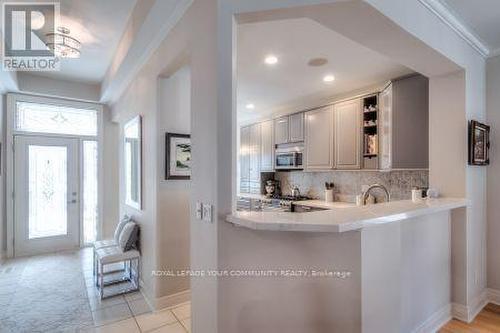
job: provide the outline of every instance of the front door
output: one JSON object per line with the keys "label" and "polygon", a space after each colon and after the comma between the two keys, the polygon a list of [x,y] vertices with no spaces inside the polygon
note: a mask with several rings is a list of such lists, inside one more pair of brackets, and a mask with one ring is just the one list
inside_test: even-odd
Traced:
{"label": "front door", "polygon": [[22,256],[77,248],[79,244],[79,168],[78,139],[42,137],[24,136],[16,136],[14,140],[15,144],[15,167],[14,171],[15,177],[14,185],[15,201],[15,243],[14,248],[16,256]]}

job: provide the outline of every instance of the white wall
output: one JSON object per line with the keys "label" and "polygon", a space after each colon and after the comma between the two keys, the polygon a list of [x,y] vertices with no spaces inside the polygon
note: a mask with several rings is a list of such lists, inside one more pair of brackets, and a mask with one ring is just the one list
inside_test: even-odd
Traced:
{"label": "white wall", "polygon": [[[143,266],[142,270],[146,295],[156,303],[158,298],[162,297],[158,279],[151,276],[151,271],[162,268],[157,265],[165,254],[163,249],[154,245],[159,231],[157,224],[158,208],[159,169],[158,152],[163,141],[159,141],[158,124],[158,77],[166,72],[173,72],[181,64],[188,64],[191,72],[191,114],[192,152],[193,158],[190,203],[192,207],[194,202],[199,201],[217,205],[217,172],[218,168],[217,153],[218,148],[216,138],[219,128],[217,120],[218,109],[217,104],[216,55],[217,46],[216,35],[216,0],[200,0],[193,3],[179,22],[168,35],[118,100],[112,107],[113,117],[121,126],[134,115],[141,114],[143,118],[143,197],[144,206],[141,212],[125,206],[123,195],[120,199],[120,213],[130,213],[141,223],[141,235]],[[215,278],[192,278],[191,282],[193,317],[193,330],[200,332],[216,332],[216,317],[217,282]],[[191,243],[190,247],[191,269],[215,269],[217,265],[217,223],[203,223],[195,219],[194,213],[191,208],[190,216]],[[120,192],[123,192],[123,168],[120,168]]]}
{"label": "white wall", "polygon": [[40,95],[54,97],[67,98],[93,102],[99,102],[100,98],[100,84],[93,84],[50,78],[23,72],[19,72],[18,77],[19,91],[23,93]]}
{"label": "white wall", "polygon": [[[158,175],[159,182],[158,195],[158,215],[157,219],[158,227],[157,240],[159,249],[158,264],[159,269],[166,270],[182,270],[189,269],[190,243],[190,216],[189,211],[190,189],[190,180],[165,180],[166,149],[165,144],[165,133],[191,134],[191,93],[190,70],[187,66],[180,69],[168,78],[159,78],[159,98],[158,139],[161,143],[158,147],[159,164]],[[189,289],[189,278],[185,277],[169,278],[165,277],[158,281],[157,295],[172,295]]]}
{"label": "white wall", "polygon": [[487,241],[488,247],[487,256],[488,278],[487,280],[489,288],[500,290],[500,244],[499,240],[500,230],[500,211],[498,208],[498,201],[500,197],[500,136],[499,132],[500,128],[500,56],[488,59],[486,71],[487,75],[487,82],[486,86],[487,92],[487,102],[488,122],[492,127],[491,136],[490,165],[488,168],[488,237]]}
{"label": "white wall", "polygon": [[[473,118],[481,119],[485,117],[484,83],[485,79],[484,59],[449,27],[418,1],[376,0],[339,2],[319,9],[295,7],[323,3],[334,3],[335,1],[307,1],[303,0],[275,1],[228,1],[220,1],[219,30],[219,67],[220,126],[226,130],[219,133],[219,149],[226,150],[232,149],[233,157],[219,153],[219,174],[228,173],[228,166],[232,166],[232,175],[236,176],[236,131],[235,108],[230,94],[234,92],[235,86],[231,84],[235,74],[232,60],[234,37],[231,32],[235,13],[239,13],[238,19],[248,21],[294,17],[301,15],[312,18],[346,36],[430,78],[456,73],[461,70],[465,70],[465,80],[461,81],[463,89],[459,98],[466,103],[465,108],[456,109],[451,115],[457,121],[449,126],[453,133],[459,133],[451,148],[449,142],[438,139],[446,134],[436,127],[431,128],[430,145],[441,151],[441,155],[431,154],[431,164],[444,163],[449,160],[458,162],[449,169],[430,169],[431,179],[449,178],[448,185],[438,185],[443,192],[448,192],[452,183],[455,188],[464,189],[463,195],[472,203],[468,209],[454,214],[452,223],[466,221],[466,230],[457,250],[458,259],[466,270],[465,275],[459,277],[463,283],[461,305],[471,312],[485,289],[485,210],[486,176],[485,169],[468,167],[465,156],[467,120]],[[231,263],[229,254],[237,249],[225,240],[235,237],[241,230],[228,226],[221,218],[219,228],[219,264],[222,269]],[[230,212],[232,197],[226,193],[236,190],[234,183],[219,176],[219,217]],[[244,302],[235,291],[229,297],[223,280],[219,284],[219,321],[223,318],[228,303],[221,303],[227,297]],[[435,104],[429,108],[431,118],[442,111]],[[225,126],[232,121],[232,132]],[[289,7],[284,11],[272,11],[283,7]],[[227,143],[231,134],[232,144]],[[457,145],[462,149],[452,149]]]}
{"label": "white wall", "polygon": [[102,239],[108,239],[113,237],[115,228],[120,218],[119,217],[119,163],[120,129],[119,125],[111,121],[111,110],[107,107],[103,107],[103,154],[102,158],[103,168],[103,184],[102,235]]}
{"label": "white wall", "polygon": [[5,139],[6,129],[5,131],[6,104],[6,100],[5,95],[1,94],[0,97],[0,141],[2,144],[0,154],[0,196],[0,263],[1,263],[6,254],[6,234],[7,226],[5,206],[5,196],[6,192],[5,183],[5,161],[6,157],[5,150],[6,150]]}

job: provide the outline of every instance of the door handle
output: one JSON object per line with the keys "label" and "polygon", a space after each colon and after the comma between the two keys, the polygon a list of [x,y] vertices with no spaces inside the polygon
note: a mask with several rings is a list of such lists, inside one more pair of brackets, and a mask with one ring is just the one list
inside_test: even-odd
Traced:
{"label": "door handle", "polygon": [[76,201],[78,200],[74,199],[67,202],[69,204],[75,204],[78,202]]}

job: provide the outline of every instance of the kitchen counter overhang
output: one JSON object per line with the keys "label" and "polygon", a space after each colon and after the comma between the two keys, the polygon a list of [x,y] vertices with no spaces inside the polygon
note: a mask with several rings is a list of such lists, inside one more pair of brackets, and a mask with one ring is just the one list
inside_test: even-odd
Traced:
{"label": "kitchen counter overhang", "polygon": [[[411,218],[464,207],[468,206],[468,200],[460,198],[440,198],[438,199],[429,199],[416,203],[410,200],[396,201],[359,207],[337,206],[329,204],[328,210],[302,213],[280,212],[236,212],[227,216],[226,220],[232,224],[255,230],[307,232],[332,232],[339,233],[358,230],[370,226],[400,221]],[[308,205],[306,200],[300,205]],[[310,206],[320,206],[317,202]]]}

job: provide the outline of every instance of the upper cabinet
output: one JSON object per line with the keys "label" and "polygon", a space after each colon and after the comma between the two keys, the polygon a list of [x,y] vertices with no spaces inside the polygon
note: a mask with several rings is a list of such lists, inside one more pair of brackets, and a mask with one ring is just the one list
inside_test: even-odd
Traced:
{"label": "upper cabinet", "polygon": [[306,112],[305,115],[305,151],[304,168],[307,170],[328,170],[334,168],[334,144],[333,123],[334,113],[333,106],[327,106],[322,108]]}
{"label": "upper cabinet", "polygon": [[336,169],[361,169],[361,116],[362,112],[360,99],[355,99],[339,103],[334,105],[334,120],[335,164]]}
{"label": "upper cabinet", "polygon": [[274,120],[274,136],[275,144],[280,144],[300,142],[304,141],[304,113],[302,112],[287,116],[281,117]]}
{"label": "upper cabinet", "polygon": [[392,81],[392,82],[380,95],[380,168],[385,170],[394,169],[427,169],[429,165],[429,96],[428,79],[420,74]]}
{"label": "upper cabinet", "polygon": [[270,120],[261,123],[261,157],[260,155],[261,161],[261,171],[266,172],[270,172],[274,171],[274,158],[273,125],[274,121]]}
{"label": "upper cabinet", "polygon": [[304,113],[302,112],[300,113],[293,114],[289,116],[289,142],[299,142],[304,141]]}
{"label": "upper cabinet", "polygon": [[250,126],[250,144],[251,148],[250,155],[250,171],[249,178],[252,185],[256,186],[253,183],[257,182],[260,188],[260,165],[261,159],[260,161],[261,153],[261,123]]}

